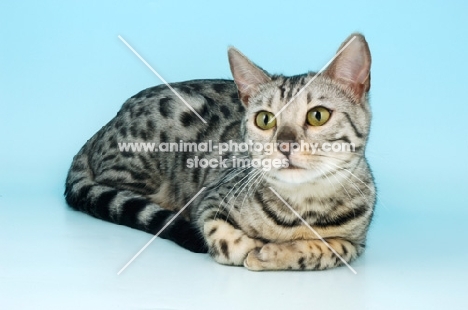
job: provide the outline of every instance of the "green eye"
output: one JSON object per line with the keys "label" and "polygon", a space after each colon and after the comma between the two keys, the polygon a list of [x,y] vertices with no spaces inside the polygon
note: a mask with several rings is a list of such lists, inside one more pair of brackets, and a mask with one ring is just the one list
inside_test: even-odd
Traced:
{"label": "green eye", "polygon": [[276,124],[276,118],[274,118],[274,114],[270,112],[264,111],[260,111],[257,115],[255,119],[255,124],[260,128],[264,130],[267,130],[272,128],[277,125]]}
{"label": "green eye", "polygon": [[321,126],[325,124],[329,119],[331,115],[330,111],[324,107],[318,106],[320,107],[315,107],[310,110],[307,114],[307,123],[312,126]]}

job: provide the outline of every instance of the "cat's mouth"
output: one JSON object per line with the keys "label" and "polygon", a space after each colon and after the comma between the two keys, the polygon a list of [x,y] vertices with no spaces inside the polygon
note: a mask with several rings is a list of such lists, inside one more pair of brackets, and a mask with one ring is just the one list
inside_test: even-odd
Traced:
{"label": "cat's mouth", "polygon": [[290,184],[300,184],[308,182],[312,180],[315,176],[312,172],[312,175],[309,170],[303,167],[299,166],[295,164],[289,163],[288,167],[283,167],[279,169],[274,174],[274,178],[279,181],[283,183]]}
{"label": "cat's mouth", "polygon": [[288,167],[283,168],[283,169],[288,170],[304,170],[304,168],[297,166],[293,164],[289,163]]}
{"label": "cat's mouth", "polygon": [[288,165],[283,167],[279,170],[304,170],[306,169],[302,167],[297,165],[297,164],[292,163],[290,159],[287,160]]}

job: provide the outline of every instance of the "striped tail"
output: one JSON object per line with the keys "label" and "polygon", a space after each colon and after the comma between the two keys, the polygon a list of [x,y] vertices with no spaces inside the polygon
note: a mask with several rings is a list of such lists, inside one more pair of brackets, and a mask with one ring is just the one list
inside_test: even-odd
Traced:
{"label": "striped tail", "polygon": [[[151,234],[157,234],[177,213],[164,209],[143,196],[131,191],[118,189],[111,186],[102,184],[95,182],[89,165],[87,155],[80,152],[74,159],[66,180],[65,198],[68,204],[76,210],[84,212],[97,218],[118,224],[145,231]],[[200,253],[207,253],[207,247],[199,231],[188,221],[181,217],[176,217],[159,235],[161,238],[168,239],[193,252]]]}

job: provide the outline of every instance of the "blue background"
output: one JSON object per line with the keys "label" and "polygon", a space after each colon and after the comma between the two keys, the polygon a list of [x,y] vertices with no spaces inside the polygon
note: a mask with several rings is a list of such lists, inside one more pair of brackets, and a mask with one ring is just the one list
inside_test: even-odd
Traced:
{"label": "blue background", "polygon": [[[342,307],[359,309],[468,307],[461,294],[467,272],[467,194],[468,113],[466,88],[468,24],[466,20],[468,3],[460,1],[392,1],[386,2],[356,1],[234,1],[230,2],[212,1],[3,1],[0,5],[0,240],[0,307],[5,304],[10,309],[34,305],[53,307],[119,307],[194,308],[216,309],[220,300],[226,308],[246,308],[320,306],[324,309]],[[319,273],[256,273],[216,265],[207,257],[188,253],[163,240],[157,240],[127,272],[119,277],[114,274],[151,237],[146,234],[96,220],[68,209],[62,198],[64,180],[72,157],[92,134],[112,118],[126,99],[141,90],[162,82],[116,37],[120,34],[169,82],[201,78],[231,78],[226,52],[228,46],[233,45],[271,73],[297,74],[319,69],[331,58],[342,41],[354,31],[364,32],[373,56],[371,100],[374,115],[367,153],[379,187],[379,201],[366,255],[355,264],[358,275],[354,276],[345,268]]]}

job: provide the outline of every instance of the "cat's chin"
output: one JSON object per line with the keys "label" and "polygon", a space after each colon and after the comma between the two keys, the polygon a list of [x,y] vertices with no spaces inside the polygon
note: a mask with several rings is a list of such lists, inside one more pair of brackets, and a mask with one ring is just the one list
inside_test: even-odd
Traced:
{"label": "cat's chin", "polygon": [[287,169],[282,169],[274,171],[273,175],[274,179],[278,182],[289,184],[302,184],[311,182],[315,180],[319,175],[313,171],[305,169],[299,168],[285,168]]}

